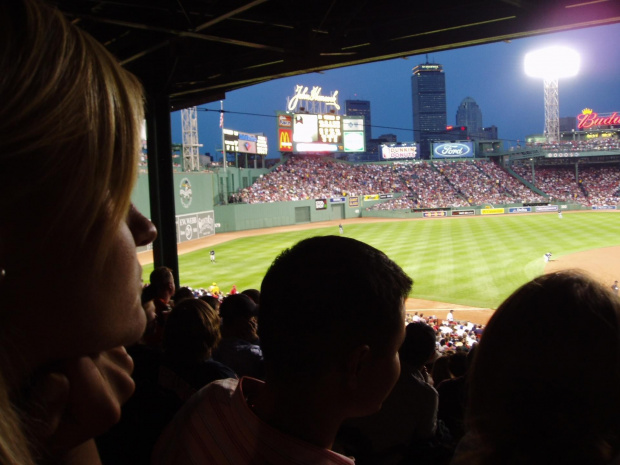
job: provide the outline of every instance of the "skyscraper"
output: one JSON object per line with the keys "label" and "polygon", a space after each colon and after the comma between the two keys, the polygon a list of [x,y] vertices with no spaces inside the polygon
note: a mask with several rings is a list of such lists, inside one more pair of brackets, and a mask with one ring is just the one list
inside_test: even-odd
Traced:
{"label": "skyscraper", "polygon": [[444,139],[447,122],[446,107],[446,96],[445,77],[442,65],[427,63],[414,66],[412,73],[412,96],[413,118],[414,140],[420,144],[420,153],[423,158],[430,158],[430,141]]}
{"label": "skyscraper", "polygon": [[478,105],[472,97],[466,97],[459,106],[456,115],[456,126],[466,126],[468,135],[478,137],[482,127],[482,113]]}
{"label": "skyscraper", "polygon": [[345,100],[345,114],[349,116],[364,116],[365,120],[364,126],[365,136],[366,143],[368,143],[372,137],[371,134],[371,110],[370,101],[364,100]]}

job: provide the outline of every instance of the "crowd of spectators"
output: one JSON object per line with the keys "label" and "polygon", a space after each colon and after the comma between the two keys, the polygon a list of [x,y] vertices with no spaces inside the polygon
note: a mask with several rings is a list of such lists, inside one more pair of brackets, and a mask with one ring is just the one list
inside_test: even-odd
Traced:
{"label": "crowd of spectators", "polygon": [[595,151],[620,150],[620,139],[616,138],[595,138],[597,139],[585,140],[563,141],[564,142],[551,144],[545,143],[526,144],[528,145],[526,146],[539,148],[545,151],[554,152],[576,152]]}
{"label": "crowd of spectators", "polygon": [[530,164],[516,164],[512,166],[516,173],[527,181],[532,183],[547,194],[552,200],[578,203],[589,206],[615,205],[619,202],[620,176],[620,167],[616,166],[572,166],[536,166],[533,171]]}
{"label": "crowd of spectators", "polygon": [[258,203],[380,194],[387,194],[394,197],[369,208],[375,210],[388,210],[461,207],[493,204],[528,203],[545,202],[549,200],[579,203],[590,206],[616,203],[620,186],[620,167],[588,167],[579,169],[579,180],[575,176],[575,166],[539,166],[535,168],[535,179],[532,178],[532,167],[526,163],[518,163],[512,166],[517,174],[540,189],[546,196],[536,193],[495,163],[487,160],[406,162],[390,164],[349,164],[322,157],[296,157],[290,158],[272,172],[262,176],[257,182],[233,195],[235,202]]}
{"label": "crowd of spectators", "polygon": [[375,209],[395,209],[460,207],[485,204],[542,201],[542,196],[536,194],[496,165],[488,161],[398,163],[394,164],[350,164],[319,157],[291,157],[272,172],[264,175],[251,186],[240,190],[235,197],[237,201],[248,203],[258,203],[379,194],[392,194],[395,198],[377,205]]}

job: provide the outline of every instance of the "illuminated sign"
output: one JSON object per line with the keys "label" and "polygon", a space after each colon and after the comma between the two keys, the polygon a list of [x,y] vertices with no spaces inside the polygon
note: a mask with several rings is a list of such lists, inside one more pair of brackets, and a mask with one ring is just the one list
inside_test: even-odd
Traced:
{"label": "illuminated sign", "polygon": [[304,153],[347,152],[363,152],[365,148],[364,121],[363,116],[350,117],[332,114],[316,114],[300,113],[290,114],[278,113],[277,117],[278,125],[278,145],[280,151]]}
{"label": "illuminated sign", "polygon": [[295,114],[293,118],[293,142],[304,142],[306,143],[318,141],[318,122],[317,115],[313,114]]}
{"label": "illuminated sign", "polygon": [[288,99],[287,107],[288,111],[294,111],[298,108],[298,104],[302,101],[308,101],[319,102],[326,106],[330,106],[337,110],[341,108],[338,102],[338,95],[339,91],[335,91],[329,96],[321,95],[322,88],[318,86],[314,86],[310,92],[308,92],[309,88],[307,86],[297,85],[295,87],[295,94]]}
{"label": "illuminated sign", "polygon": [[363,152],[365,149],[365,138],[363,132],[344,132],[343,138],[344,148],[344,152]]}
{"label": "illuminated sign", "polygon": [[407,159],[416,158],[419,150],[417,144],[403,144],[398,146],[382,145],[380,146],[382,159],[388,160],[395,159]]}
{"label": "illuminated sign", "polygon": [[472,142],[447,142],[433,143],[433,158],[453,158],[474,157]]}
{"label": "illuminated sign", "polygon": [[268,147],[267,138],[268,137],[259,135],[257,136],[256,147],[256,153],[259,155],[267,155],[268,153]]}
{"label": "illuminated sign", "polygon": [[266,155],[268,150],[267,139],[265,136],[240,132],[228,129],[223,129],[225,148],[227,152],[236,153],[242,153]]}
{"label": "illuminated sign", "polygon": [[617,138],[617,133],[615,132],[597,132],[593,133],[587,133],[585,136],[586,139],[608,138]]}
{"label": "illuminated sign", "polygon": [[286,151],[291,152],[293,151],[292,136],[292,130],[288,129],[279,129],[279,151]]}
{"label": "illuminated sign", "polygon": [[338,152],[339,148],[336,144],[332,144],[320,143],[317,142],[313,143],[296,143],[294,148],[296,152],[308,152],[312,153],[325,152]]}
{"label": "illuminated sign", "polygon": [[284,128],[292,128],[292,116],[290,115],[285,115],[282,114],[278,115],[278,126]]}
{"label": "illuminated sign", "polygon": [[343,130],[348,131],[364,131],[364,121],[363,117],[348,117],[344,116],[343,119]]}
{"label": "illuminated sign", "polygon": [[340,116],[329,114],[324,115],[318,115],[318,126],[319,140],[324,143],[333,143],[340,144],[342,134]]}
{"label": "illuminated sign", "polygon": [[599,115],[591,109],[587,108],[582,111],[582,113],[577,116],[578,126],[577,124],[578,129],[586,129],[603,126],[613,126],[620,125],[620,116],[616,112],[609,114]]}

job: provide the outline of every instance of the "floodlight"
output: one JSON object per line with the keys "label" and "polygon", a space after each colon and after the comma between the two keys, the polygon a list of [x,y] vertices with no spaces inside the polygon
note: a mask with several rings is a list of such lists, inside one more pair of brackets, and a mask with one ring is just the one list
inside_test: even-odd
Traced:
{"label": "floodlight", "polygon": [[548,142],[557,142],[559,139],[559,108],[558,79],[568,77],[574,76],[578,73],[580,65],[580,55],[575,51],[566,47],[559,46],[555,46],[528,53],[525,57],[524,64],[526,74],[532,77],[543,78],[544,82],[545,124],[545,132]]}
{"label": "floodlight", "polygon": [[580,65],[580,55],[575,51],[567,47],[555,46],[531,52],[526,54],[524,63],[525,67],[525,71],[528,76],[541,78],[554,79],[574,76],[578,73]]}

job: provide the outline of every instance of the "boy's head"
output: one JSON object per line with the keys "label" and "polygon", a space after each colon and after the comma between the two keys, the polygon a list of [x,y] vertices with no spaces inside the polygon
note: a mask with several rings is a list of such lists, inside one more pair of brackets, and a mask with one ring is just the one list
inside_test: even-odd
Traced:
{"label": "boy's head", "polygon": [[410,292],[413,282],[402,269],[382,252],[360,241],[339,236],[326,236],[305,239],[280,254],[269,268],[262,283],[259,316],[259,333],[269,377],[283,381],[310,381],[331,372],[340,371],[348,356],[359,346],[368,346],[374,357],[385,356],[394,350],[395,339],[401,338],[396,347],[396,351],[404,335],[404,300]]}

